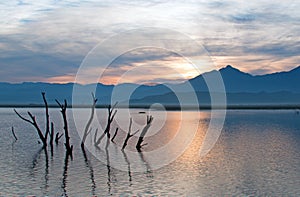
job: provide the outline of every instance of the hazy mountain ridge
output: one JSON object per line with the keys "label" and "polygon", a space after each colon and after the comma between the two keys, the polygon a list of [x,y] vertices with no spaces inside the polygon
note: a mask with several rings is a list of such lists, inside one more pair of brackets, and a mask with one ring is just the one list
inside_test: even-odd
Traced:
{"label": "hazy mountain ridge", "polygon": [[[300,93],[300,86],[297,84],[300,84],[300,66],[290,71],[287,71],[263,75],[256,75],[256,76],[246,73],[242,72],[239,70],[230,66],[225,67],[219,70],[219,71],[222,76],[226,90],[226,91],[231,93],[246,92],[258,93],[259,92],[272,92],[287,91],[296,93]],[[198,76],[188,81],[194,86],[196,91],[200,91],[207,90],[203,76],[207,77],[213,73],[209,72]]]}
{"label": "hazy mountain ridge", "polygon": [[[224,82],[225,87],[227,92],[228,102],[232,104],[247,103],[300,103],[300,66],[290,71],[279,72],[270,74],[255,76],[241,71],[231,66],[228,66],[219,70]],[[170,84],[166,85],[162,84],[151,86],[146,85],[130,84],[109,85],[97,84],[96,93],[96,97],[99,98],[99,104],[106,104],[110,102],[112,92],[116,87],[125,91],[133,88],[138,87],[130,97],[131,103],[135,104],[148,103],[159,103],[174,104],[178,103],[178,99],[174,98],[174,93],[170,90],[175,88],[177,93],[184,94],[186,99],[192,90],[186,88],[186,84],[190,83],[196,92],[200,103],[209,103],[210,99],[207,91],[208,89],[204,79],[214,74],[219,71],[214,70],[203,74],[180,84]],[[54,99],[67,99],[70,103],[72,100],[73,83],[61,84],[44,83],[40,82],[35,83],[31,82],[27,82],[15,84],[0,82],[0,105],[27,104],[42,104],[40,92],[46,92],[50,104],[55,104]],[[96,84],[81,85],[76,83],[76,86],[83,89],[88,87]],[[89,98],[90,94],[85,96]]]}

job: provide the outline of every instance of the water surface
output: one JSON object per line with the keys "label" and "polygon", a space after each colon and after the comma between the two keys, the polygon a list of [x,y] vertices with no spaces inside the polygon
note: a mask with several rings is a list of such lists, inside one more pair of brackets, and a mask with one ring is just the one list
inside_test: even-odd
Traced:
{"label": "water surface", "polygon": [[[71,135],[71,142],[74,146],[73,160],[65,156],[63,138],[54,147],[52,156],[50,148],[46,151],[41,149],[36,132],[31,125],[19,119],[10,108],[0,108],[0,196],[24,196],[29,195],[46,196],[89,196],[93,195],[104,196],[131,196],[135,195],[150,196],[218,196],[222,195],[237,196],[300,196],[300,190],[300,117],[292,110],[236,110],[228,111],[222,134],[213,149],[203,158],[199,158],[199,149],[203,141],[210,118],[210,111],[199,112],[185,111],[189,116],[188,123],[198,125],[198,131],[193,141],[183,155],[170,164],[156,170],[147,165],[147,157],[141,154],[138,161],[131,161],[124,156],[123,164],[127,165],[125,171],[116,169],[97,159],[87,151],[85,156],[80,147],[80,139],[69,111],[69,123]],[[154,118],[167,117],[167,121],[162,126],[160,132],[152,135],[147,141],[148,145],[144,147],[144,151],[151,151],[170,141],[176,133],[180,120],[180,112],[170,111],[158,116],[159,112],[154,112]],[[62,132],[62,120],[58,109],[50,109],[51,117],[55,124],[56,131]],[[44,109],[17,109],[23,114],[29,110],[36,115],[42,128],[44,128]],[[146,114],[139,114],[137,110],[133,110],[131,116],[143,126]],[[135,162],[143,163],[145,172],[136,172],[132,168]],[[116,136],[116,144],[122,144],[125,134],[121,132]],[[105,110],[97,108],[97,114],[103,119],[99,122],[105,122]],[[83,114],[83,125],[87,121],[88,113],[79,109],[73,109]],[[134,150],[135,136],[128,145],[127,151]],[[14,126],[18,138],[16,142],[11,133],[11,126]],[[124,122],[128,122],[128,117],[124,117]]]}

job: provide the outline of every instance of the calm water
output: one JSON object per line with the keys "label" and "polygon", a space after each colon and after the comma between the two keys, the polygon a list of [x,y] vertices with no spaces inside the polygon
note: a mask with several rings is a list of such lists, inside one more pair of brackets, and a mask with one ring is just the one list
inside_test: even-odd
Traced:
{"label": "calm water", "polygon": [[[108,162],[100,161],[87,151],[85,158],[79,144],[79,136],[75,130],[75,126],[69,110],[71,138],[74,149],[73,160],[65,156],[65,152],[62,138],[58,145],[54,145],[53,156],[50,150],[44,151],[38,143],[38,137],[33,127],[16,116],[12,110],[1,108],[0,113],[0,196],[24,196],[29,195],[46,196],[89,196],[93,195],[104,196],[132,196],[136,195],[147,196],[274,196],[300,196],[300,116],[291,110],[267,110],[228,111],[222,134],[214,147],[205,158],[199,158],[199,152],[210,118],[210,111],[200,112],[184,111],[190,118],[183,120],[188,121],[188,125],[198,125],[198,130],[194,139],[186,151],[172,163],[154,171],[147,163],[147,157],[141,153],[138,161],[124,159],[127,170],[123,171],[111,167],[107,165],[112,158],[107,158]],[[161,127],[161,132],[154,134],[146,140],[148,145],[144,147],[144,152],[156,149],[171,140],[175,136],[180,119],[180,112],[169,111],[171,112],[153,112],[154,122],[157,127]],[[62,122],[58,109],[51,109],[51,117],[55,124],[56,131],[62,131]],[[42,128],[44,123],[44,109],[19,109],[23,114],[29,110],[37,116]],[[142,125],[145,120],[145,114],[139,114],[137,110],[133,110],[131,116]],[[137,172],[133,169],[135,161],[143,164],[145,168],[145,172]],[[121,131],[116,138],[116,144],[121,146],[125,135]],[[76,113],[82,113],[83,125],[88,117],[88,112],[76,108]],[[134,143],[137,137],[133,137],[128,145],[128,150],[134,150]],[[98,109],[97,114],[104,119],[99,122],[105,122],[105,111]],[[15,142],[11,132],[12,125],[19,139]],[[167,121],[162,126],[158,120],[162,117],[166,117]],[[124,121],[128,123],[128,117],[118,117]],[[190,128],[183,128],[188,132]],[[102,151],[98,154],[106,153]]]}

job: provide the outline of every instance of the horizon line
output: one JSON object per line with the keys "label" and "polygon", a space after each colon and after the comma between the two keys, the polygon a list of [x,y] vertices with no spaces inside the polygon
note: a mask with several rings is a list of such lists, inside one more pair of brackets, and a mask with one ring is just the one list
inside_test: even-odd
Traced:
{"label": "horizon line", "polygon": [[248,74],[254,77],[264,76],[269,75],[283,73],[287,73],[297,69],[300,68],[300,65],[298,65],[293,68],[289,70],[285,70],[274,72],[263,74],[254,75],[250,73],[246,72],[243,71],[229,64],[219,69],[214,69],[210,71],[206,72],[204,72],[196,76],[185,80],[186,81],[176,82],[157,83],[146,84],[132,83],[127,82],[129,83],[112,84],[108,84],[99,82],[95,83],[77,83],[73,81],[65,82],[51,82],[35,81],[31,81],[15,82],[0,81],[0,83],[12,84],[15,85],[27,83],[33,83],[52,84],[63,85],[72,84],[76,84],[84,86],[86,85],[99,84],[109,86],[114,86],[124,84],[133,84],[150,86],[154,86],[164,84],[178,84],[183,83],[187,81],[198,77],[204,74],[215,71],[219,72],[224,69],[231,68],[235,69],[243,73]]}

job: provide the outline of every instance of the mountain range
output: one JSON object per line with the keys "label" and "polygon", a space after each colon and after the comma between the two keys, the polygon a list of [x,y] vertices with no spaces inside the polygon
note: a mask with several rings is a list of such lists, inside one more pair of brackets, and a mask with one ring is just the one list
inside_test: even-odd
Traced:
{"label": "mountain range", "polygon": [[[200,105],[210,105],[210,95],[206,84],[205,79],[215,75],[217,73],[221,74],[225,86],[227,98],[227,104],[233,105],[300,105],[300,66],[290,71],[255,76],[241,71],[229,65],[221,69],[204,73],[196,77],[179,84],[169,84],[145,85],[131,84],[105,85],[100,83],[84,85],[70,83],[64,84],[58,84],[35,82],[26,82],[18,84],[5,83],[5,82],[0,83],[0,105],[4,106],[9,105],[38,105],[43,103],[41,97],[41,92],[46,92],[49,104],[54,105],[56,99],[60,100],[67,99],[70,104],[72,100],[73,85],[82,89],[97,85],[96,92],[96,96],[99,100],[99,104],[107,105],[111,100],[112,91],[116,88],[125,92],[131,88],[137,87],[130,97],[129,101],[131,106],[148,106],[154,103],[160,103],[166,106],[177,106],[182,103],[178,101],[178,96],[185,99],[185,104],[193,106],[197,103],[189,100],[195,92]],[[90,95],[81,95],[87,98],[85,102],[74,104],[81,105],[89,104],[90,99]],[[211,92],[214,96],[218,97],[219,92]],[[194,90],[186,88],[189,83]],[[127,100],[118,100],[122,104]],[[175,94],[172,90],[177,90]]]}

